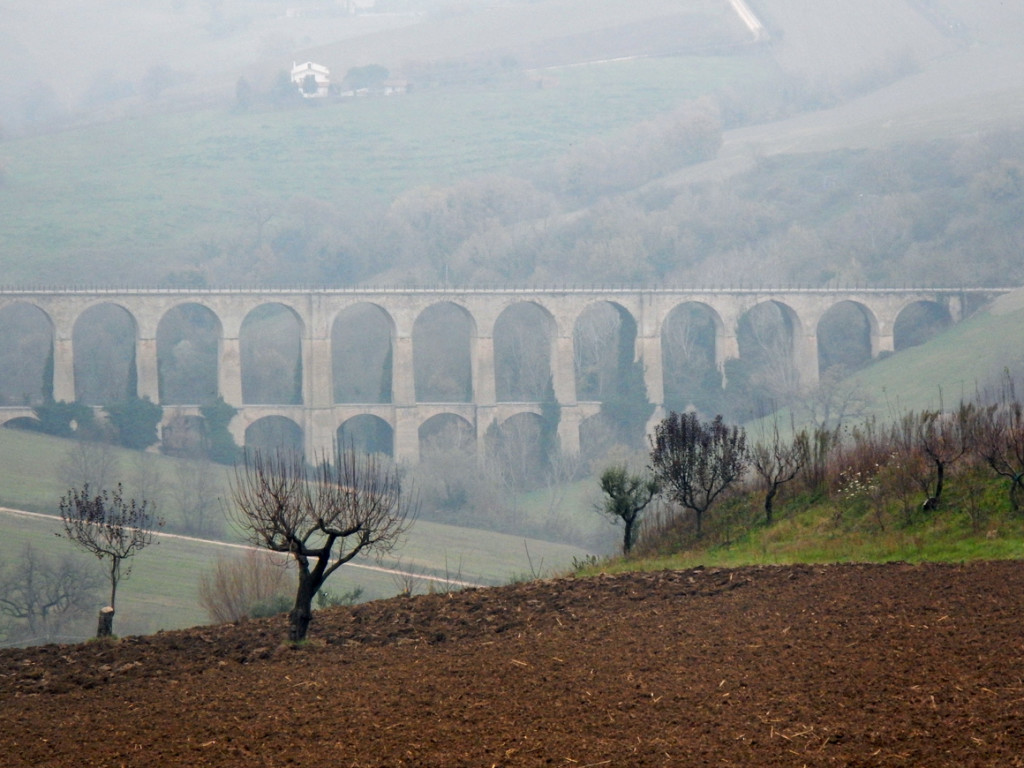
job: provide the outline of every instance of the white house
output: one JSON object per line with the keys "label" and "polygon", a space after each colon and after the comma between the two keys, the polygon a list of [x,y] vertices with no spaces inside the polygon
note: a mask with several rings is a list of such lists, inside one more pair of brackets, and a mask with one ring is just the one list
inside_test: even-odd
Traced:
{"label": "white house", "polygon": [[304,98],[321,98],[328,96],[330,84],[330,72],[328,68],[311,62],[300,63],[294,63],[291,72],[291,82],[297,86]]}

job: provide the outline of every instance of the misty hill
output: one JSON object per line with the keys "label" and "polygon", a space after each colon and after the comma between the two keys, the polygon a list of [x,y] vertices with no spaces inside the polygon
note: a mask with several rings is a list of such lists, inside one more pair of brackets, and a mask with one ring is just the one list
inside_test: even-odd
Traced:
{"label": "misty hill", "polygon": [[[726,0],[617,2],[394,2],[350,16],[343,5],[182,1],[68,6],[64,24],[53,23],[53,10],[6,2],[0,38],[0,162],[0,260],[9,283],[434,283],[446,276],[453,282],[718,282],[737,273],[756,281],[1019,282],[1024,275],[1004,257],[1020,246],[1020,138],[1005,132],[1024,116],[1024,19],[996,0],[871,0],[838,8],[804,0],[758,0],[750,5],[768,33],[756,40]],[[308,103],[280,79],[294,61],[309,58],[328,65],[339,82],[352,67],[380,66],[411,89],[405,95]],[[856,235],[881,215],[885,219],[864,267]]]}

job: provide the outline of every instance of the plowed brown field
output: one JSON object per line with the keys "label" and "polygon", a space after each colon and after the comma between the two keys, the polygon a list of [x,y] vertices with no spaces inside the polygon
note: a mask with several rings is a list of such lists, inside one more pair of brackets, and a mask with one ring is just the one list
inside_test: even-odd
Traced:
{"label": "plowed brown field", "polygon": [[888,564],[710,569],[536,582],[485,590],[389,600],[316,614],[309,643],[295,649],[284,645],[284,618],[80,645],[0,652],[0,765],[17,766],[734,766],[1024,766],[1024,562],[994,562],[960,566]]}

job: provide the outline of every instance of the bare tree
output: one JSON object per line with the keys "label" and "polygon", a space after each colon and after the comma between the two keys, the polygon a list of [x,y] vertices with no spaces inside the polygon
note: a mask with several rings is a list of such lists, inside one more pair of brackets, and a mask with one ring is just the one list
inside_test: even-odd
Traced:
{"label": "bare tree", "polygon": [[998,475],[1006,478],[1010,481],[1009,498],[1013,511],[1018,512],[1021,507],[1021,495],[1024,490],[1024,407],[1015,399],[977,411],[976,423],[977,452],[989,467]]}
{"label": "bare tree", "polygon": [[59,478],[62,484],[70,488],[81,488],[87,485],[96,488],[105,488],[115,471],[116,465],[116,456],[113,448],[108,442],[95,442],[78,439],[71,442],[57,468]]}
{"label": "bare tree", "polygon": [[810,460],[810,439],[806,430],[794,435],[792,441],[786,442],[780,436],[777,419],[773,419],[771,433],[765,438],[757,442],[750,451],[751,464],[766,486],[764,505],[766,524],[771,525],[773,518],[773,502],[782,485],[793,480]]}
{"label": "bare tree", "polygon": [[603,513],[614,521],[621,519],[624,523],[623,554],[628,555],[635,541],[636,535],[636,525],[643,510],[648,506],[659,490],[659,482],[653,477],[631,472],[624,464],[607,468],[600,477],[600,484],[604,497],[601,509]]}
{"label": "bare tree", "polygon": [[216,478],[209,464],[204,461],[180,462],[175,468],[175,482],[171,490],[171,496],[177,506],[182,528],[187,533],[198,536],[205,535],[211,536],[220,533],[222,519],[215,518],[213,513],[221,511],[217,495],[219,490]]}
{"label": "bare tree", "polygon": [[741,357],[751,365],[751,382],[763,388],[775,403],[788,403],[799,391],[799,374],[794,363],[794,330],[791,318],[779,303],[769,301],[756,306],[743,315],[739,324],[738,335]]}
{"label": "bare tree", "polygon": [[62,536],[74,542],[78,547],[102,560],[108,560],[108,576],[111,586],[110,611],[101,614],[98,636],[111,635],[118,581],[131,575],[132,557],[153,542],[155,529],[163,525],[163,521],[151,511],[149,501],[138,502],[134,499],[124,500],[121,483],[113,492],[104,489],[92,497],[87,483],[80,489],[72,488],[60,501],[59,507],[64,529]]}
{"label": "bare tree", "polygon": [[974,446],[972,427],[974,420],[974,407],[969,404],[961,403],[960,407],[954,412],[948,414],[934,411],[925,411],[920,414],[916,432],[917,444],[933,471],[933,482],[924,473],[919,479],[922,488],[928,496],[923,508],[934,511],[939,505],[944,487],[944,481],[947,470],[968,452]]}
{"label": "bare tree", "polygon": [[621,316],[610,303],[602,303],[588,308],[577,321],[573,335],[574,367],[576,374],[577,397],[581,400],[600,400],[613,391],[621,356],[620,351],[622,344],[621,336],[623,332]]}
{"label": "bare tree", "polygon": [[843,426],[852,419],[860,420],[870,403],[870,399],[863,394],[863,383],[860,379],[844,378],[844,370],[838,366],[832,366],[824,372],[816,385],[804,391],[803,395],[794,406],[794,410],[799,411],[802,417],[823,429],[834,430]]}
{"label": "bare tree", "polygon": [[235,622],[254,615],[266,606],[276,603],[277,598],[285,594],[288,575],[284,563],[276,560],[276,556],[257,550],[248,550],[242,557],[229,560],[219,558],[212,569],[200,575],[198,587],[199,602],[213,622],[222,623]]}
{"label": "bare tree", "polygon": [[661,486],[668,489],[672,498],[695,515],[697,537],[700,536],[703,515],[723,491],[743,474],[748,460],[745,432],[740,428],[727,426],[720,415],[705,424],[693,413],[680,414],[673,412],[658,424],[651,439],[651,463],[652,469]]}
{"label": "bare tree", "polygon": [[127,478],[126,485],[133,497],[146,499],[151,508],[162,508],[167,486],[163,480],[160,468],[160,460],[154,455],[139,451],[135,451],[128,457]]}
{"label": "bare tree", "polygon": [[245,530],[254,546],[289,554],[298,565],[298,584],[294,606],[290,614],[289,640],[298,642],[305,638],[312,615],[312,601],[323,584],[332,573],[359,554],[375,553],[379,555],[391,551],[412,522],[418,505],[403,490],[398,468],[376,456],[346,449],[335,451],[334,462],[322,461],[315,470],[308,469],[297,455],[286,453],[247,455],[244,464],[237,467],[231,489],[235,522]]}
{"label": "bare tree", "polygon": [[99,585],[99,579],[72,556],[58,557],[41,552],[27,542],[19,558],[0,574],[0,614],[23,624],[26,638],[52,640],[70,620],[80,616],[92,602],[95,591]]}

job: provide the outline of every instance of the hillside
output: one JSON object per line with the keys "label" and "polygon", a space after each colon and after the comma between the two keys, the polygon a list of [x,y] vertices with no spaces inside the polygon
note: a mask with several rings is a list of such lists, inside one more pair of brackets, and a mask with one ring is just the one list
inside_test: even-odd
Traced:
{"label": "hillside", "polygon": [[[760,0],[752,5],[770,31],[767,40],[754,42],[725,1],[620,3],[567,0],[466,4],[404,3],[401,12],[316,17],[274,1],[225,3],[98,4],[68,12],[75,29],[49,29],[45,11],[11,7],[0,35],[0,125],[0,205],[8,214],[0,224],[0,262],[8,281],[21,284],[205,282],[209,284],[439,280],[439,260],[485,265],[451,277],[471,281],[568,279],[548,264],[575,263],[574,248],[595,249],[588,234],[570,226],[582,210],[626,228],[605,237],[642,264],[592,277],[609,281],[716,280],[716,270],[671,270],[688,258],[686,243],[660,243],[641,227],[631,230],[622,195],[655,182],[659,191],[640,206],[646,214],[671,190],[685,200],[695,182],[725,181],[767,159],[798,155],[968,137],[982,144],[990,132],[1021,124],[1024,21],[1003,3],[954,0],[877,1],[828,7],[806,0]],[[276,79],[294,59],[324,60],[339,77],[352,66],[382,65],[413,88],[405,96],[307,105],[274,90]],[[719,153],[709,163],[644,152],[663,141],[680,146],[671,123],[681,109],[708,128],[721,127]],[[542,252],[546,264],[527,275],[495,267],[521,252]],[[445,198],[448,211],[470,210],[489,194],[494,214],[455,220],[430,208]],[[743,248],[768,253],[788,246],[757,232]],[[961,194],[930,204],[955,219]],[[656,233],[693,226],[686,218],[657,224]],[[734,271],[729,255],[710,249],[723,272]],[[242,77],[254,102],[241,104],[235,88]],[[416,231],[422,221],[434,221],[442,231]]]}
{"label": "hillside", "polygon": [[753,766],[1020,766],[1024,743],[1019,617],[1024,609],[1024,569],[1017,561],[950,566],[902,564],[711,569],[537,582],[495,589],[397,599],[319,614],[309,644],[283,647],[284,617],[105,643],[0,651],[0,746],[8,766],[277,766],[312,763],[360,766],[713,765]]}

